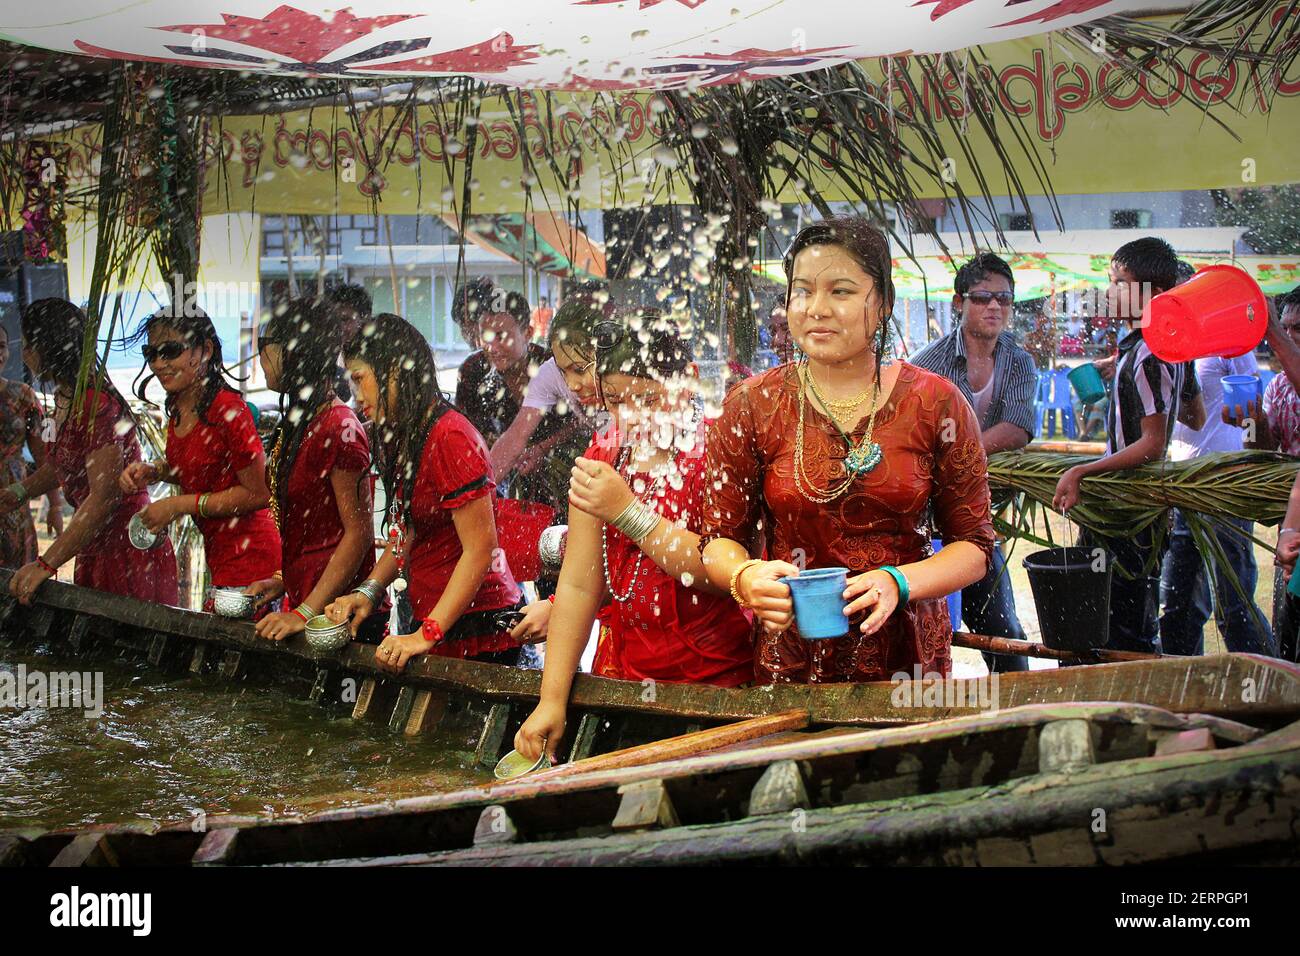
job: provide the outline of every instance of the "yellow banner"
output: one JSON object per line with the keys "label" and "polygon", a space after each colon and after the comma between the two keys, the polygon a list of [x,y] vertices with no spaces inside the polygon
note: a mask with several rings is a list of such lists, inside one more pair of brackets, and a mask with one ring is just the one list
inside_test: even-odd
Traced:
{"label": "yellow banner", "polygon": [[[1288,74],[1200,54],[1184,56],[1181,70],[1159,69],[1137,81],[1116,84],[1117,68],[1047,35],[987,47],[1005,106],[1017,115],[1057,194],[1198,189],[1300,182],[1300,154],[1293,145],[1300,122],[1300,59]],[[449,105],[437,102],[410,110],[378,108],[362,112],[359,131],[344,110],[324,109],[268,116],[226,116],[208,130],[204,204],[205,214],[256,211],[262,213],[454,213],[459,204],[470,136]],[[564,211],[567,199],[591,209],[690,199],[680,170],[670,170],[666,150],[655,151],[667,117],[656,95],[559,93],[545,97],[523,93],[517,118],[502,98],[484,101],[477,128],[471,177],[474,212]],[[933,158],[951,183],[972,194],[981,192],[972,161],[960,150],[955,132],[964,125],[993,193],[1008,193],[1000,161],[962,95],[960,69],[928,84],[913,58],[864,62],[899,116],[924,111],[941,129],[945,155]],[[98,127],[73,130],[70,187],[87,185],[98,158]],[[830,173],[840,149],[829,133],[822,140],[832,159],[814,159],[804,174],[829,199],[854,199]],[[1044,193],[1009,123],[999,117],[997,130],[1027,192]],[[923,194],[938,198],[943,188],[918,171]],[[791,183],[775,199],[797,203],[804,194]],[[899,77],[906,69],[920,93],[916,96]],[[1206,105],[1230,128],[1230,132],[1203,114]]]}

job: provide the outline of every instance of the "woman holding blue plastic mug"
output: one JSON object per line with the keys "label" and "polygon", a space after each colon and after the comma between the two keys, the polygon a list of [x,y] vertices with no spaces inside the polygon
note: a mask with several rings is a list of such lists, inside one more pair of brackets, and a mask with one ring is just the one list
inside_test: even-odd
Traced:
{"label": "woman holding blue plastic mug", "polygon": [[[765,630],[758,637],[758,678],[778,683],[886,680],[897,672],[951,673],[951,629],[944,597],[983,577],[994,542],[985,456],[973,410],[950,381],[902,361],[885,364],[894,298],[888,240],[864,219],[830,219],[801,230],[785,260],[788,318],[801,358],[743,382],[729,394],[708,438],[701,543],[709,579],[753,611]],[[782,578],[831,567],[847,568],[847,585],[840,595],[848,621],[843,636],[815,640],[799,634],[790,587]],[[931,518],[946,546],[931,557],[927,525]]]}

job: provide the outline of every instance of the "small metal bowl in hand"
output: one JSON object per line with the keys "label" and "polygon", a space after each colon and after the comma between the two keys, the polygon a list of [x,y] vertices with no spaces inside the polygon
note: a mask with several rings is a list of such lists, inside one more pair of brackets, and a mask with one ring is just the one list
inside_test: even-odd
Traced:
{"label": "small metal bowl in hand", "polygon": [[536,761],[532,761],[525,757],[516,750],[512,750],[499,761],[494,770],[494,776],[500,780],[508,780],[517,778],[540,770],[549,769],[552,763],[544,748],[542,754]]}
{"label": "small metal bowl in hand", "polygon": [[128,526],[128,536],[131,544],[139,550],[149,550],[158,546],[162,542],[164,535],[160,533],[156,534],[148,529],[143,522],[141,513],[136,513],[130,520]]}
{"label": "small metal bowl in hand", "polygon": [[244,594],[244,588],[227,588],[213,587],[209,593],[212,599],[215,613],[223,617],[239,619],[250,617],[256,608],[256,597]]}
{"label": "small metal bowl in hand", "polygon": [[323,652],[334,652],[343,648],[351,641],[352,635],[347,622],[335,623],[324,615],[317,615],[307,622],[305,629],[305,635],[308,645],[315,650]]}

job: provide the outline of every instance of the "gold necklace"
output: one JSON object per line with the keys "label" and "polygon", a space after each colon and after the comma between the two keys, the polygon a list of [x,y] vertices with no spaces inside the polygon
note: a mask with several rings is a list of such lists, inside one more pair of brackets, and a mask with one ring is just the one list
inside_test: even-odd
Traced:
{"label": "gold necklace", "polygon": [[797,425],[794,474],[796,489],[802,497],[814,504],[827,504],[841,497],[852,485],[857,478],[872,470],[883,459],[883,453],[879,445],[873,441],[874,427],[878,411],[879,381],[875,386],[877,394],[875,398],[865,434],[861,442],[854,446],[849,436],[840,429],[849,451],[845,461],[846,477],[839,485],[830,489],[824,494],[819,493],[812,481],[808,478],[804,464],[806,386],[801,374],[799,396],[799,415]]}
{"label": "gold necklace", "polygon": [[276,441],[269,457],[267,478],[270,497],[269,502],[270,510],[277,529],[280,529],[280,521],[279,504],[277,490],[277,481],[278,465],[283,443],[283,431],[281,430],[277,435]]}
{"label": "gold necklace", "polygon": [[[276,528],[280,528],[280,513],[277,489],[278,483],[278,466],[284,439],[284,432],[281,428],[277,433],[277,438],[269,457],[267,478],[270,497],[269,506]],[[331,399],[317,408],[312,417],[311,423],[326,409],[334,403]],[[305,439],[307,431],[310,431],[311,422],[304,434]]]}
{"label": "gold necklace", "polygon": [[[859,420],[858,409],[870,396],[871,389],[852,401],[851,405],[845,402],[837,402],[829,400],[822,396],[810,372],[805,371],[806,377],[806,385],[830,418],[834,421],[841,432],[845,432]],[[879,391],[878,385],[872,387],[878,397]],[[873,398],[872,415],[876,410]]]}
{"label": "gold necklace", "polygon": [[839,400],[829,399],[823,396],[818,388],[810,370],[805,367],[802,372],[816,397],[826,409],[843,412],[851,412],[855,410],[870,398],[875,386],[870,386],[853,398]]}

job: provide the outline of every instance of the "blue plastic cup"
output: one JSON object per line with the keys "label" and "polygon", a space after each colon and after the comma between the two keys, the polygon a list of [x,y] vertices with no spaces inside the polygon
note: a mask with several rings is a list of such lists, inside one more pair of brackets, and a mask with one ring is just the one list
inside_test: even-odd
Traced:
{"label": "blue plastic cup", "polygon": [[851,624],[844,612],[846,603],[842,595],[847,586],[848,568],[835,567],[804,571],[797,576],[789,576],[779,579],[790,587],[798,631],[803,638],[813,640],[835,638],[847,634]]}
{"label": "blue plastic cup", "polygon": [[1105,383],[1095,365],[1091,363],[1084,363],[1074,368],[1067,373],[1067,377],[1079,397],[1081,403],[1085,405],[1095,405],[1105,399],[1107,392]]}
{"label": "blue plastic cup", "polygon": [[1258,376],[1250,375],[1228,375],[1221,378],[1223,393],[1223,405],[1231,414],[1236,406],[1240,405],[1244,413],[1249,402],[1258,402],[1262,395],[1261,381]]}

